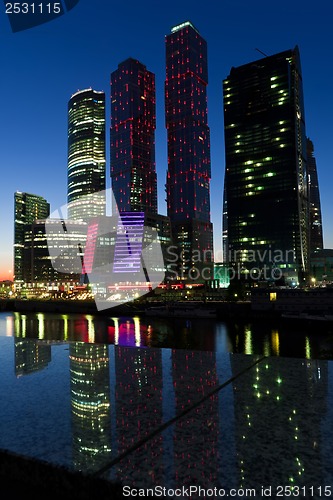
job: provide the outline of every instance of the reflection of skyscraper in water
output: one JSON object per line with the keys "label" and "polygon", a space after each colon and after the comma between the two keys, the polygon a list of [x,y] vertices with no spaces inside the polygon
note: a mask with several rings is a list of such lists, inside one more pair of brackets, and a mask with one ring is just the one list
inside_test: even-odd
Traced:
{"label": "reflection of skyscraper in water", "polygon": [[[218,396],[216,393],[200,407],[175,423],[174,438],[174,458],[175,480],[176,484],[190,485],[196,482],[203,484],[209,483],[217,485],[218,479],[219,415]],[[215,352],[210,352],[179,350],[172,350],[173,380],[176,404],[176,414],[180,413],[186,408],[198,401],[208,392],[218,385]],[[202,433],[189,432],[188,429],[195,429],[197,424],[196,412],[199,412]],[[201,451],[196,456],[196,450]]]}
{"label": "reflection of skyscraper in water", "polygon": [[15,372],[16,376],[20,376],[29,374],[43,369],[47,367],[51,360],[51,345],[41,345],[35,340],[29,340],[17,338],[14,338],[15,364]]}
{"label": "reflection of skyscraper in water", "polygon": [[[320,477],[321,465],[321,432],[322,418],[326,411],[326,405],[328,374],[328,366],[326,361],[296,359],[268,358],[249,371],[245,376],[240,376],[233,382],[234,396],[236,455],[238,462],[238,487],[253,487],[266,484],[277,487],[277,485],[300,486],[324,483],[324,477]],[[248,360],[243,356],[232,356],[231,361],[232,371],[235,375],[248,367]],[[283,463],[275,458],[281,454],[283,448]],[[258,461],[258,454],[260,454],[262,462]],[[315,418],[308,418],[311,414]]]}
{"label": "reflection of skyscraper in water", "polygon": [[[162,423],[163,412],[162,403],[162,362],[160,349],[132,348],[115,346],[116,400],[116,419],[118,442],[118,453],[120,454],[159,427]],[[163,466],[163,442],[162,433],[149,440],[148,444],[143,445],[145,450],[144,461],[141,465],[141,470],[152,471],[151,482],[155,480],[155,475],[160,477]],[[136,470],[136,461],[131,462],[131,455],[122,460],[118,470],[123,482]]]}
{"label": "reflection of skyscraper in water", "polygon": [[109,357],[108,346],[103,344],[92,344],[80,342],[74,342],[69,344],[70,364],[70,373],[72,417],[73,451],[73,459],[75,470],[93,471],[99,469],[110,459],[111,453],[110,393],[109,366]]}

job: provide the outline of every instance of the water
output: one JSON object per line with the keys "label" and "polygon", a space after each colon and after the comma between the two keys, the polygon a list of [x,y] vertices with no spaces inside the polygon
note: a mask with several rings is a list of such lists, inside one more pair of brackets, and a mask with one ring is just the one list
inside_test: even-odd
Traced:
{"label": "water", "polygon": [[224,353],[239,353],[251,355],[297,357],[309,359],[333,359],[333,332],[319,324],[309,328],[283,325],[266,321],[248,322],[226,322],[208,319],[154,318],[97,316],[78,314],[20,313],[0,313],[0,336],[36,339],[46,342],[65,342],[78,341],[126,346],[171,348],[210,351]]}
{"label": "water", "polygon": [[[256,488],[256,498],[262,498],[261,487],[298,484],[309,494],[312,488],[333,483],[332,437],[333,433],[333,363],[330,359],[331,337],[329,332],[293,331],[267,324],[227,323],[220,321],[98,317],[79,315],[2,313],[0,317],[0,448],[79,471],[101,475],[111,480],[118,480],[131,488],[167,487],[171,489],[192,486],[224,488],[228,494],[231,488]],[[233,498],[244,498],[243,493]]]}

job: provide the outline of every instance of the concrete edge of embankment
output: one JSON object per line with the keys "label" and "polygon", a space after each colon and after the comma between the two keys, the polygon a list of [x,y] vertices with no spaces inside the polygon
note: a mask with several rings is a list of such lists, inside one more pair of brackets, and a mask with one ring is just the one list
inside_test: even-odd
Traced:
{"label": "concrete edge of embankment", "polygon": [[37,459],[25,457],[6,450],[0,450],[0,464],[1,498],[19,498],[23,493],[25,497],[31,494],[34,499],[58,498],[62,500],[90,500],[95,497],[101,500],[119,499],[123,498],[122,493],[122,484],[118,482],[112,482],[99,478],[90,476],[82,473],[69,470],[64,467],[51,464]]}

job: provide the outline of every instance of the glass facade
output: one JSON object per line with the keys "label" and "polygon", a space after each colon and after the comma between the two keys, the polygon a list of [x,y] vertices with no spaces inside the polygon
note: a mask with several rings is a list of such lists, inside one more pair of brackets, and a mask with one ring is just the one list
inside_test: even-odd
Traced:
{"label": "glass facade", "polygon": [[309,222],[305,124],[300,55],[297,47],[238,67],[233,67],[223,83],[225,149],[226,161],[224,206],[226,210],[223,237],[228,241],[228,251],[224,261],[238,265],[238,272],[247,274],[251,273],[251,278],[268,280],[283,276],[290,283],[303,281],[309,267]]}
{"label": "glass facade", "polygon": [[[25,283],[37,284],[64,283],[72,282],[74,284],[78,284],[82,273],[81,254],[84,250],[86,238],[87,224],[82,221],[72,221],[66,220],[66,232],[64,233],[62,225],[58,219],[39,219],[30,224],[24,226],[24,239],[23,262],[24,266],[23,277]],[[57,258],[51,257],[55,254],[59,254]]]}
{"label": "glass facade", "polygon": [[[165,106],[168,149],[168,168],[166,184],[168,216],[171,220],[174,239],[182,257],[184,249],[189,257],[188,264],[191,268],[193,264],[193,252],[204,252],[212,257],[213,247],[213,236],[212,225],[210,221],[210,181],[211,175],[210,152],[210,133],[207,117],[207,86],[208,82],[207,49],[206,43],[197,30],[190,22],[186,22],[171,29],[171,34],[166,36],[166,69],[165,92]],[[181,267],[186,262],[180,257]],[[201,255],[201,265],[206,256]]]}
{"label": "glass facade", "polygon": [[309,185],[309,206],[310,214],[309,212],[310,220],[310,254],[323,249],[323,239],[322,222],[321,207],[319,186],[316,161],[314,154],[314,147],[312,141],[307,137],[307,161]]}
{"label": "glass facade", "polygon": [[[155,130],[156,126],[155,75],[146,69],[144,65],[137,60],[129,58],[118,65],[118,69],[111,74],[111,127],[110,131],[111,151],[111,175],[113,191],[118,210],[128,212],[144,212],[157,213],[157,184],[155,160]],[[114,215],[117,209],[113,207]]]}
{"label": "glass facade", "polygon": [[82,220],[88,222],[90,218],[101,215],[105,215],[106,208],[105,191],[106,162],[105,139],[105,93],[91,89],[85,89],[74,94],[69,101],[68,106],[68,182],[67,189],[68,211],[68,218],[72,220]]}
{"label": "glass facade", "polygon": [[48,217],[50,212],[50,205],[43,197],[33,194],[22,192],[16,192],[14,195],[14,210],[15,214],[14,233],[14,280],[16,284],[23,283],[24,279],[24,263],[23,263],[25,239],[25,224],[32,224],[37,219]]}

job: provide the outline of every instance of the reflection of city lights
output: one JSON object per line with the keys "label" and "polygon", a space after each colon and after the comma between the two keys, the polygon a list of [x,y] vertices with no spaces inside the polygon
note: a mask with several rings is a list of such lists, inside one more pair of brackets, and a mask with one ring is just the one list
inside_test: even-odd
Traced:
{"label": "reflection of city lights", "polygon": [[253,353],[252,344],[252,333],[250,329],[251,328],[246,328],[245,331],[245,354],[251,354]]}
{"label": "reflection of city lights", "polygon": [[38,323],[38,337],[39,339],[43,339],[44,337],[44,314],[41,314],[41,313],[37,315]]}
{"label": "reflection of city lights", "polygon": [[135,344],[138,348],[141,344],[141,340],[140,327],[140,320],[138,317],[134,317],[136,318],[133,318],[135,330]]}
{"label": "reflection of city lights", "polygon": [[114,343],[116,345],[118,345],[119,341],[119,319],[117,318],[112,318],[112,319],[114,323],[115,328]]}
{"label": "reflection of city lights", "polygon": [[95,339],[95,334],[94,330],[93,317],[91,316],[86,315],[86,317],[88,324],[88,342],[90,343],[94,343]]}
{"label": "reflection of city lights", "polygon": [[305,340],[305,354],[307,359],[311,359],[311,349],[310,342],[308,337],[306,337]]}
{"label": "reflection of city lights", "polygon": [[13,328],[13,318],[12,316],[8,316],[6,319],[6,335],[7,337],[11,337],[12,336]]}
{"label": "reflection of city lights", "polygon": [[64,340],[67,340],[68,338],[68,315],[62,315],[62,318],[64,322],[63,330],[64,334]]}
{"label": "reflection of city lights", "polygon": [[277,330],[272,330],[271,335],[271,339],[272,347],[274,355],[279,356],[279,334]]}

